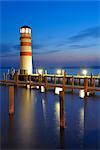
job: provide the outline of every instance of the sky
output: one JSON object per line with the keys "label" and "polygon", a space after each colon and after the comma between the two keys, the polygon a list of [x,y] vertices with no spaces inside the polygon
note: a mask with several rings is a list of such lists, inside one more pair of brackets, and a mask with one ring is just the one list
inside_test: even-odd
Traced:
{"label": "sky", "polygon": [[26,25],[30,26],[32,29],[32,45],[33,58],[34,66],[55,66],[60,67],[60,66],[64,67],[77,66],[100,66],[100,21],[100,1],[74,1],[76,0],[70,1],[23,1],[6,1],[2,0],[1,2],[1,9],[0,38],[0,54],[1,66],[4,67],[11,66],[15,66],[19,67],[20,63],[20,39],[19,41],[20,35],[19,30],[21,26]]}

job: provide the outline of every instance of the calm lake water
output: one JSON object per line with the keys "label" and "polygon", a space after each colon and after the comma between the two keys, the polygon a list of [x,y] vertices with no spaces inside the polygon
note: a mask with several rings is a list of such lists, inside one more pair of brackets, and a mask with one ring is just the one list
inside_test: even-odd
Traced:
{"label": "calm lake water", "polygon": [[14,116],[10,117],[9,118],[8,111],[9,95],[8,90],[10,89],[6,86],[0,86],[0,95],[1,115],[0,119],[1,145],[2,149],[18,149],[16,148],[23,149],[40,149],[38,148],[45,149],[63,149],[61,148],[70,149],[100,149],[100,97],[100,93],[96,93],[96,96],[90,96],[86,99],[82,99],[79,95],[79,91],[77,91],[73,94],[68,91],[65,95],[65,129],[61,130],[59,126],[59,120],[60,116],[59,111],[60,108],[59,103],[59,95],[56,95],[53,91],[49,91],[45,93],[41,93],[40,91],[35,89],[17,88],[15,86],[14,93],[14,97],[15,109]]}
{"label": "calm lake water", "polygon": [[[82,72],[84,68],[68,68],[64,68],[64,70],[65,70],[67,74],[72,75],[77,75],[79,72],[80,75],[84,75],[83,74]],[[100,75],[100,68],[86,68],[84,69],[87,69],[87,75],[91,75],[91,73],[94,75]],[[46,71],[47,69],[47,73],[50,74],[56,74],[57,70],[57,69],[61,69],[59,68],[45,68]],[[8,70],[12,68],[0,68],[0,79],[3,78],[3,73],[8,73]],[[37,69],[34,69],[34,72],[37,72],[35,70]],[[18,68],[14,68],[17,70],[18,70]]]}

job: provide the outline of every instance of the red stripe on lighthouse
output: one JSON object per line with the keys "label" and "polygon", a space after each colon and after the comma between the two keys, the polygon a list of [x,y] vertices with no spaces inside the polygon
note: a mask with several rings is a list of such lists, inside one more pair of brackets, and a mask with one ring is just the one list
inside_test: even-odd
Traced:
{"label": "red stripe on lighthouse", "polygon": [[31,39],[31,37],[27,36],[23,37],[20,37],[20,41],[22,39]]}
{"label": "red stripe on lighthouse", "polygon": [[32,52],[20,52],[20,56],[32,56]]}
{"label": "red stripe on lighthouse", "polygon": [[21,46],[31,46],[31,43],[29,42],[21,42]]}

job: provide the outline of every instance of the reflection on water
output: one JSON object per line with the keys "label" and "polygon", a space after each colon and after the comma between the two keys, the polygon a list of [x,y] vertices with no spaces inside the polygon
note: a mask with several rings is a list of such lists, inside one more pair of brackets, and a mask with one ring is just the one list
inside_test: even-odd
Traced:
{"label": "reflection on water", "polygon": [[55,104],[55,113],[56,119],[58,123],[59,126],[60,116],[60,104],[61,103],[57,102]]}
{"label": "reflection on water", "polygon": [[[100,131],[99,120],[99,114],[100,102],[98,96],[94,101],[93,97],[88,97],[88,101],[84,100],[81,99],[78,95],[79,94],[74,94],[66,93],[65,96],[65,122],[67,122],[67,126],[64,130],[60,128],[59,129],[60,111],[59,95],[55,95],[55,93],[51,91],[43,93],[42,93],[38,90],[22,88],[15,88],[15,100],[14,98],[15,104],[15,114],[11,116],[8,115],[8,88],[6,87],[2,87],[1,89],[2,95],[1,106],[2,104],[1,112],[2,110],[1,127],[1,132],[2,140],[1,142],[2,148],[10,148],[8,149],[15,148],[13,149],[20,148],[24,149],[43,148],[41,149],[48,148],[66,148],[64,149],[71,148],[98,148],[99,146],[99,135]],[[90,141],[93,140],[93,142]]]}
{"label": "reflection on water", "polygon": [[80,139],[80,144],[81,148],[83,148],[84,136],[84,108],[83,106],[80,110],[80,136],[81,134]]}
{"label": "reflection on water", "polygon": [[39,86],[36,86],[37,89],[39,89]]}
{"label": "reflection on water", "polygon": [[9,115],[13,115],[14,113],[14,86],[9,86]]}
{"label": "reflection on water", "polygon": [[[79,96],[82,98],[86,97],[85,96],[85,94],[84,90],[80,90],[79,92]],[[89,92],[87,92],[87,96],[89,96]]]}
{"label": "reflection on water", "polygon": [[64,131],[65,133],[64,128],[60,128],[60,148],[63,149],[64,149],[64,139],[65,141],[64,137],[65,139]]}
{"label": "reflection on water", "polygon": [[58,94],[59,96],[60,91],[62,91],[64,89],[57,87],[55,89],[55,94]]}
{"label": "reflection on water", "polygon": [[45,90],[44,86],[41,86],[41,92],[45,92]]}
{"label": "reflection on water", "polygon": [[84,109],[83,106],[80,110],[80,125],[82,136],[84,132]]}
{"label": "reflection on water", "polygon": [[9,115],[9,126],[12,130],[13,129],[14,123],[14,115]]}
{"label": "reflection on water", "polygon": [[[31,137],[31,132],[35,122],[34,113],[34,111],[33,110],[35,105],[34,104],[34,99],[35,95],[34,92],[31,92],[30,89],[24,89],[20,92],[20,96],[17,98],[19,98],[18,103],[19,103],[18,106],[17,115],[16,113],[17,117],[16,123],[15,127],[16,125],[16,129],[18,125],[18,129],[16,135],[17,138],[22,141],[23,145],[24,143],[28,143],[30,141]],[[33,112],[33,116],[32,114]]]}
{"label": "reflection on water", "polygon": [[42,103],[43,111],[43,115],[45,123],[46,125],[46,102],[44,98],[42,98]]}

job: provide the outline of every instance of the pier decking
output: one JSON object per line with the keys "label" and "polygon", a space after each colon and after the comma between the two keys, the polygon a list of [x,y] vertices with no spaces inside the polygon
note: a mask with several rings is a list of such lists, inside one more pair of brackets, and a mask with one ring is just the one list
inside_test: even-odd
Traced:
{"label": "pier decking", "polygon": [[38,75],[40,74],[25,75],[21,75],[15,74],[14,76],[14,80],[8,80],[6,75],[5,77],[4,75],[4,80],[0,80],[0,85],[6,85],[21,86],[25,87],[29,86],[30,88],[38,86],[40,87],[42,86],[46,89],[44,90],[55,89],[57,87],[61,88],[65,91],[67,91],[67,89],[71,89],[72,90],[76,89],[81,90],[79,89],[84,89],[85,93],[88,92],[93,92],[95,93],[96,91],[100,91],[100,76],[85,76],[73,75],[75,76],[71,75],[60,75],[48,74]]}

